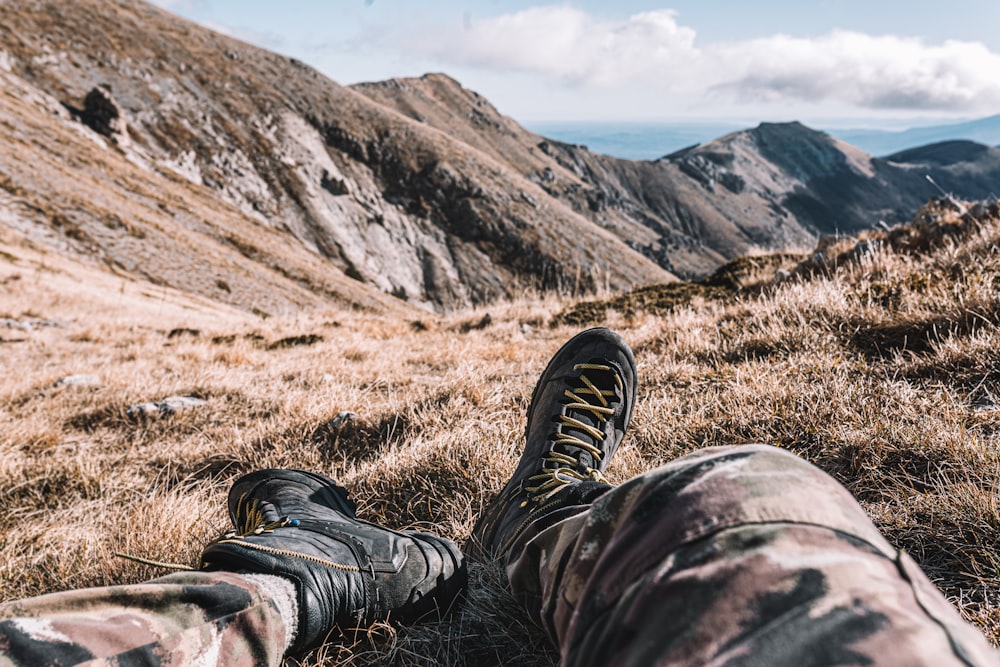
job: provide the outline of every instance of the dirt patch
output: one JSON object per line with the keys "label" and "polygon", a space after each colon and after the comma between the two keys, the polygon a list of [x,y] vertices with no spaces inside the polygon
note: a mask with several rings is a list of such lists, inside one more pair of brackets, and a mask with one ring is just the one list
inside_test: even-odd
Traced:
{"label": "dirt patch", "polygon": [[113,405],[79,413],[66,420],[65,426],[77,430],[90,433],[102,428],[132,428],[133,422],[129,420],[123,406]]}
{"label": "dirt patch", "polygon": [[273,342],[266,346],[268,350],[273,350],[282,349],[299,346],[307,346],[316,344],[324,340],[323,336],[316,334],[301,335],[286,337]]}
{"label": "dirt patch", "polygon": [[316,444],[325,457],[342,457],[354,460],[362,460],[376,457],[383,449],[398,446],[411,434],[413,425],[410,417],[402,412],[383,415],[371,421],[358,418],[343,419],[335,418],[323,423],[313,431],[310,439]]}
{"label": "dirt patch", "polygon": [[735,291],[724,287],[706,285],[699,282],[678,282],[645,287],[604,300],[586,301],[575,304],[557,315],[553,321],[557,324],[575,325],[579,326],[606,321],[609,311],[615,311],[631,317],[640,311],[655,314],[666,314],[686,305],[699,298],[708,301],[727,301],[733,298]]}

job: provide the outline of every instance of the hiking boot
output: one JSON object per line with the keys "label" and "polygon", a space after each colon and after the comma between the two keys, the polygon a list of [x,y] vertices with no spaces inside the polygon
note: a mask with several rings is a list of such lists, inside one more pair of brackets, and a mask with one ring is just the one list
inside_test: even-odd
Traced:
{"label": "hiking boot", "polygon": [[426,533],[390,530],[355,518],[355,504],[348,499],[347,491],[325,476],[304,471],[271,469],[254,472],[235,481],[227,501],[234,528],[207,545],[202,555],[201,569],[271,574],[290,578],[297,584],[299,617],[298,630],[291,652],[300,653],[322,644],[335,626],[343,628],[366,626],[377,620],[410,623],[429,615],[444,615],[466,584],[466,570],[461,552],[451,541]]}
{"label": "hiking boot", "polygon": [[467,550],[478,556],[500,557],[506,555],[528,525],[562,508],[588,504],[610,488],[602,474],[619,445],[631,419],[637,385],[635,361],[631,349],[619,335],[606,328],[593,328],[576,335],[555,354],[542,374],[533,392],[527,415],[525,449],[513,476],[498,496],[486,508],[473,531]]}

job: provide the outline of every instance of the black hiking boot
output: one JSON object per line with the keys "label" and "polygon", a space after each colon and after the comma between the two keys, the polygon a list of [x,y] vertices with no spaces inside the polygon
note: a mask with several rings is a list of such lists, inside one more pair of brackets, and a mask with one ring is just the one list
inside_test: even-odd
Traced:
{"label": "black hiking boot", "polygon": [[236,481],[229,493],[228,506],[234,528],[207,545],[202,555],[201,569],[271,574],[290,578],[297,583],[299,610],[298,632],[290,652],[300,653],[322,644],[334,627],[349,628],[366,626],[377,620],[411,623],[427,616],[443,616],[466,585],[466,570],[461,551],[449,540],[425,533],[391,530],[355,519],[355,507],[346,490],[322,475],[303,471],[270,469],[251,473]]}
{"label": "black hiking boot", "polygon": [[473,531],[467,551],[479,557],[501,557],[507,554],[528,525],[563,508],[588,504],[610,488],[602,474],[619,445],[631,419],[637,385],[635,361],[631,349],[619,335],[606,328],[593,328],[576,335],[555,354],[542,374],[533,392],[527,416],[525,449],[513,476],[498,496],[487,506]]}

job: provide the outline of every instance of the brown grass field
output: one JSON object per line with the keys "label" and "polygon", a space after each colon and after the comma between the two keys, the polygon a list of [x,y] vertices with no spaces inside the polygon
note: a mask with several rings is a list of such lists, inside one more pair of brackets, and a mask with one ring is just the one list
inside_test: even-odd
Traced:
{"label": "brown grass field", "polygon": [[[671,301],[619,298],[581,307],[563,298],[538,298],[491,306],[489,324],[479,327],[486,310],[409,318],[336,309],[267,320],[158,287],[145,286],[0,242],[0,316],[21,322],[37,318],[32,330],[0,325],[0,508],[0,597],[6,600],[74,587],[142,581],[165,571],[113,557],[118,551],[166,561],[196,564],[202,545],[226,525],[225,494],[236,476],[261,466],[302,467],[328,474],[351,489],[363,517],[392,525],[434,530],[463,543],[480,509],[503,484],[519,457],[524,415],[535,379],[558,346],[590,321],[616,327],[635,348],[641,384],[633,427],[608,471],[614,482],[704,446],[757,441],[784,447],[824,468],[849,488],[892,542],[912,554],[953,603],[995,644],[1000,640],[1000,328],[1000,219],[995,206],[973,218],[942,209],[926,212],[945,224],[920,227],[836,267],[756,289],[690,289]],[[547,665],[556,659],[503,592],[503,576],[494,565],[473,563],[470,598],[459,612],[439,623],[400,629],[384,625],[353,633],[306,659],[303,664],[404,665]],[[168,418],[129,420],[127,406],[173,395],[198,396],[207,404]],[[98,385],[55,386],[63,376],[96,373]],[[335,428],[328,423],[343,410],[358,416]]]}

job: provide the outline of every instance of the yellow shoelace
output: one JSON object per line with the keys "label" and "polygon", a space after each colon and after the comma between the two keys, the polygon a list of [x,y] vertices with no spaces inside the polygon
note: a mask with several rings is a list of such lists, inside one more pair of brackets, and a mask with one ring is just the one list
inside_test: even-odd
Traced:
{"label": "yellow shoelace", "polygon": [[[254,500],[239,528],[226,531],[222,536],[218,538],[217,543],[225,543],[236,544],[248,536],[258,535],[272,532],[276,529],[286,526],[295,526],[299,524],[298,520],[282,517],[276,521],[266,522],[263,510],[258,500]],[[134,555],[116,552],[114,556],[135,562],[162,568],[176,570],[193,571],[197,568],[182,564],[148,559]],[[292,552],[277,550],[243,542],[242,546],[272,553],[283,555],[297,556],[330,565],[331,563]],[[334,566],[343,569],[341,565]]]}
{"label": "yellow shoelace", "polygon": [[[265,532],[269,533],[280,527],[298,525],[298,520],[290,519],[286,516],[270,522],[266,521],[264,510],[260,501],[255,499],[251,504],[238,529],[231,529],[224,534],[223,539],[238,539],[253,535],[259,535]],[[246,493],[240,499],[238,505],[245,503]]]}
{"label": "yellow shoelace", "polygon": [[[615,390],[601,390],[583,373],[579,378],[581,385],[573,390],[568,389],[563,393],[569,401],[563,414],[559,416],[561,428],[554,442],[557,447],[575,447],[588,452],[596,463],[603,458],[603,452],[592,444],[562,429],[576,429],[597,441],[603,441],[605,437],[604,431],[564,413],[574,410],[589,412],[601,427],[614,412],[607,398],[615,396]],[[545,455],[544,461],[554,467],[546,467],[525,481],[533,486],[524,486],[531,500],[541,505],[569,484],[587,480],[604,481],[604,475],[597,469],[588,466],[583,473],[576,468],[580,463],[572,456],[554,450]],[[612,373],[619,391],[625,391],[620,377],[610,366],[599,364],[575,364],[572,370],[577,371],[596,370]],[[589,396],[597,400],[593,404],[584,398]],[[527,504],[527,500],[522,503],[522,507]]]}

